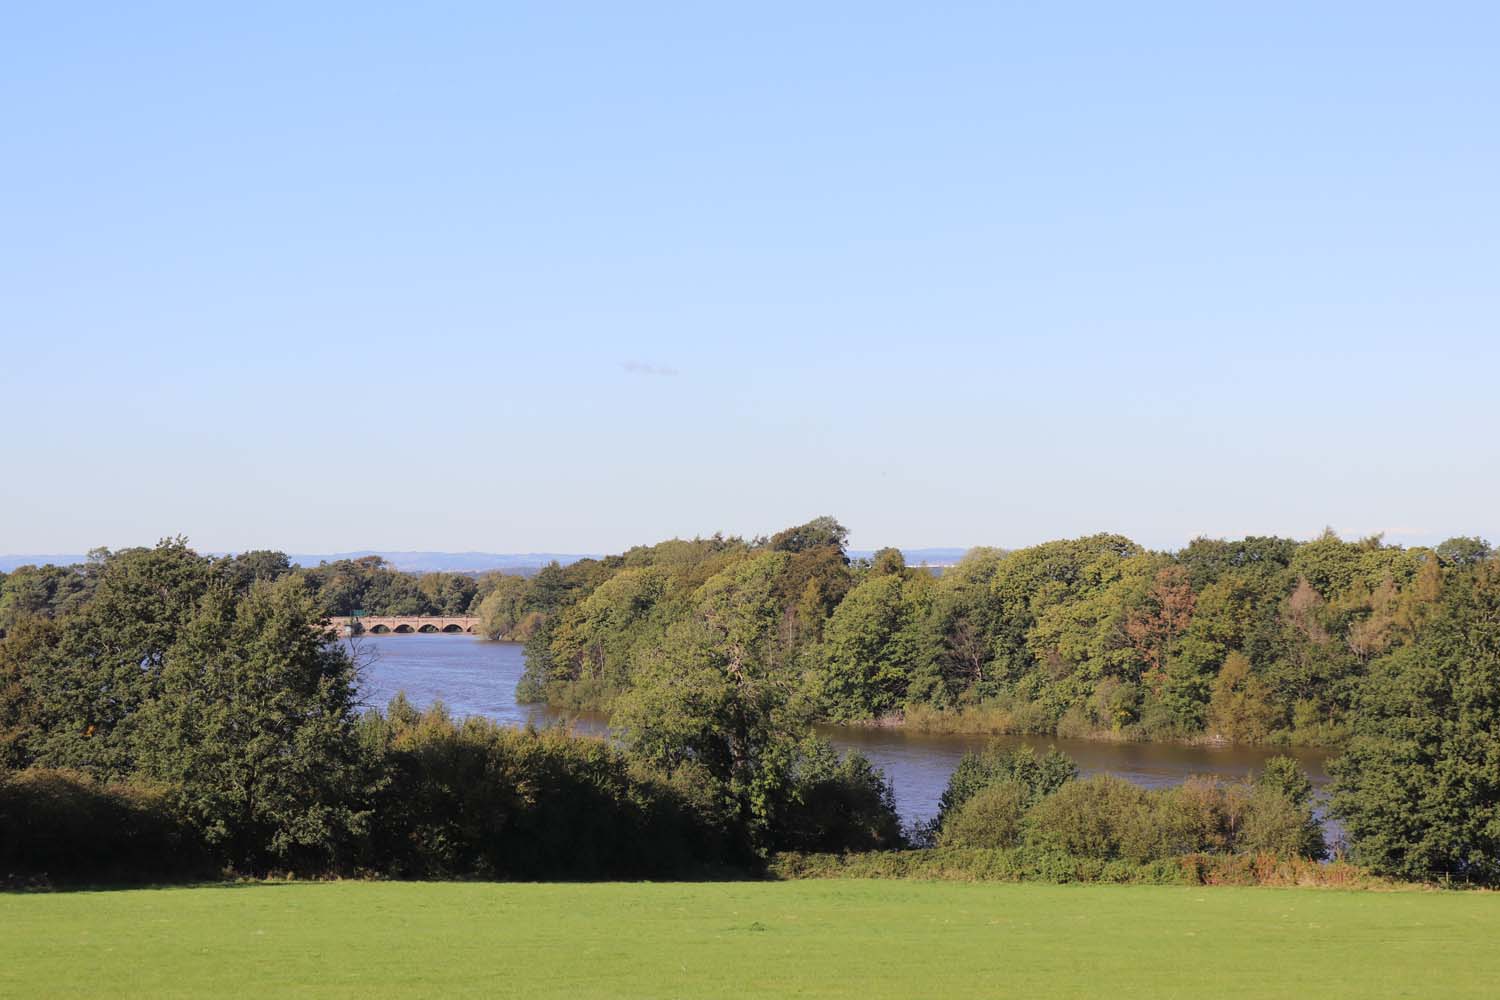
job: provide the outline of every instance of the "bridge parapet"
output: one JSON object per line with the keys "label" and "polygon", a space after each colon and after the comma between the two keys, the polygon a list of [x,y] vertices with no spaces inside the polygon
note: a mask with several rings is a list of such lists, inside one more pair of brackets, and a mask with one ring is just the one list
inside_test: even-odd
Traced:
{"label": "bridge parapet", "polygon": [[477,616],[429,616],[425,615],[387,616],[368,615],[355,618],[347,616],[330,617],[330,623],[340,636],[353,635],[356,621],[364,634],[476,634],[480,620]]}

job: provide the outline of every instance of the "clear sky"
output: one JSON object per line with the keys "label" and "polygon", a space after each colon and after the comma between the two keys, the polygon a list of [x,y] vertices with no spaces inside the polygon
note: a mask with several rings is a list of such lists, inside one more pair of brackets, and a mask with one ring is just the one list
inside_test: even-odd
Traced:
{"label": "clear sky", "polygon": [[1474,532],[1500,541],[1500,8],[1491,3],[1029,4],[297,4],[28,4],[9,7],[0,39],[0,397],[6,418],[0,474],[0,552],[79,551],[185,533],[200,549],[606,551],[675,535],[766,532],[828,512],[848,524],[856,547],[1027,543],[1107,529],[1165,548],[1199,535],[1373,533],[1412,543]]}

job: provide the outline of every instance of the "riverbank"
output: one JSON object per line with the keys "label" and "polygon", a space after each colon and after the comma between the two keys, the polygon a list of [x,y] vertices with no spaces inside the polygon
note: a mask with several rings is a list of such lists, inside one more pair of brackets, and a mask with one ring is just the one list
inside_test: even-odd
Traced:
{"label": "riverbank", "polygon": [[1130,997],[1489,997],[1500,974],[1500,895],[1486,893],[1291,891],[1225,887],[963,884],[912,881],[812,880],[791,882],[622,884],[306,883],[71,893],[0,894],[0,995],[35,997],[168,997],[313,995],[324,997],[524,996],[529,998],[778,997],[908,998],[921,996]]}
{"label": "riverbank", "polygon": [[992,736],[1033,736],[1112,743],[1147,743],[1216,748],[1235,746],[1299,748],[1333,752],[1341,748],[1348,735],[1342,727],[1326,726],[1308,730],[1278,730],[1262,741],[1237,743],[1215,733],[1183,733],[1179,731],[1151,731],[1139,725],[1104,728],[1093,726],[1075,716],[1065,715],[1055,722],[1038,706],[1027,704],[1016,706],[999,703],[983,703],[952,709],[940,709],[924,705],[910,705],[902,713],[869,719],[843,720],[838,724],[853,728],[891,729],[939,735]]}

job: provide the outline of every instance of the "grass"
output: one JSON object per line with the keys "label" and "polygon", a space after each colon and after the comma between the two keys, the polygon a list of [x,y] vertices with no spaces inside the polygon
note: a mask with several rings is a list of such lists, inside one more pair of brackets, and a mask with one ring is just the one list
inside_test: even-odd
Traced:
{"label": "grass", "polygon": [[886,997],[1493,997],[1500,971],[1500,894],[1106,886],[987,885],[865,881],[655,884],[300,883],[172,889],[0,895],[0,996],[183,996],[846,997],[864,1000]]}

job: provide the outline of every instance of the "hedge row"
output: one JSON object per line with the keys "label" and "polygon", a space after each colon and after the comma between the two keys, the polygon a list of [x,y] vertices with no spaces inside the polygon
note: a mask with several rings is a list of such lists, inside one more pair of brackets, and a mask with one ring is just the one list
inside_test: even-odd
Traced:
{"label": "hedge row", "polygon": [[941,848],[849,854],[777,854],[768,868],[772,877],[788,880],[818,878],[912,879],[944,881],[1216,885],[1315,886],[1350,888],[1389,888],[1391,884],[1348,862],[1321,863],[1301,858],[1284,858],[1271,854],[1193,854],[1143,863],[1072,856],[1065,853],[1024,847],[1012,849]]}

